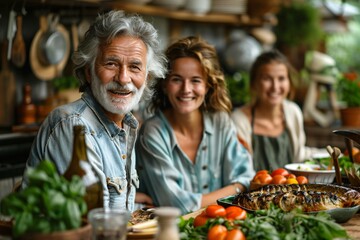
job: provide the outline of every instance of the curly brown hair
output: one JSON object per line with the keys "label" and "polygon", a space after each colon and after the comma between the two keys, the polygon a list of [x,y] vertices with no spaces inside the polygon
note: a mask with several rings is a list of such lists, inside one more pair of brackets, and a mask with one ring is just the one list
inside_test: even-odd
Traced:
{"label": "curly brown hair", "polygon": [[[200,37],[191,36],[184,38],[177,41],[168,47],[165,54],[168,62],[167,65],[168,74],[175,60],[179,58],[187,57],[191,57],[196,59],[200,62],[207,77],[207,85],[208,91],[205,97],[204,103],[201,105],[202,110],[211,112],[222,111],[230,113],[232,109],[232,105],[226,83],[225,78],[218,59],[217,53],[215,48]],[[164,91],[164,84],[169,74],[164,78],[158,78],[157,82],[154,86],[154,93],[150,105],[150,111],[155,111],[159,109],[164,110],[172,107]]]}

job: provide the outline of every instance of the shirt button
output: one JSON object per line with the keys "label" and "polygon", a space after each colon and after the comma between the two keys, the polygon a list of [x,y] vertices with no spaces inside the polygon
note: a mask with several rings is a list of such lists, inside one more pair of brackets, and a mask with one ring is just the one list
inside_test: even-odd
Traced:
{"label": "shirt button", "polygon": [[128,155],[124,154],[120,157],[125,160],[127,156]]}
{"label": "shirt button", "polygon": [[202,168],[202,170],[206,170],[207,169],[207,165],[203,165]]}
{"label": "shirt button", "polygon": [[207,148],[207,146],[203,146],[202,149],[204,152]]}
{"label": "shirt button", "polygon": [[208,185],[204,185],[203,188],[203,189],[207,189],[208,187]]}

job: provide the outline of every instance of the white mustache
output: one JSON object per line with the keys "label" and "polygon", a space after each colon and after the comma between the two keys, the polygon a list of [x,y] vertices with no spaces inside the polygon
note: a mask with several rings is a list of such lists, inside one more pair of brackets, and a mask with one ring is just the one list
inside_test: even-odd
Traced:
{"label": "white mustache", "polygon": [[117,82],[110,82],[105,86],[106,90],[115,91],[127,91],[132,92],[137,91],[137,89],[134,85],[133,83],[127,83],[126,85],[122,85]]}

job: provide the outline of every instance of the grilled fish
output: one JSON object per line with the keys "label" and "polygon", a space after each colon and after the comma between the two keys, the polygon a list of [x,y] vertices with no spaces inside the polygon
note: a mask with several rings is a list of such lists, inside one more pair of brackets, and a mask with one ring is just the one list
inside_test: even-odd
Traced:
{"label": "grilled fish", "polygon": [[295,208],[299,208],[304,212],[310,212],[333,209],[334,208],[341,208],[352,207],[360,204],[360,194],[358,191],[345,187],[328,184],[293,184],[289,185],[267,185],[254,191],[240,193],[234,197],[233,203],[249,210],[269,209],[271,203],[279,207],[285,211],[289,211]]}

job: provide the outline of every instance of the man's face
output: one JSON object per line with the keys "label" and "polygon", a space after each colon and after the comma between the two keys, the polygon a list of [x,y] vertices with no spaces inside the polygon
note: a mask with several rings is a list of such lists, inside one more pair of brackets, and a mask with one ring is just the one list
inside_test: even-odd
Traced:
{"label": "man's face", "polygon": [[109,116],[123,115],[131,111],[139,102],[146,85],[146,80],[147,74],[146,67],[146,57],[147,51],[146,46],[141,39],[128,36],[123,36],[116,38],[108,45],[100,46],[99,53],[95,62],[95,68],[91,70],[91,76],[90,83],[92,91],[95,97],[104,108]]}

